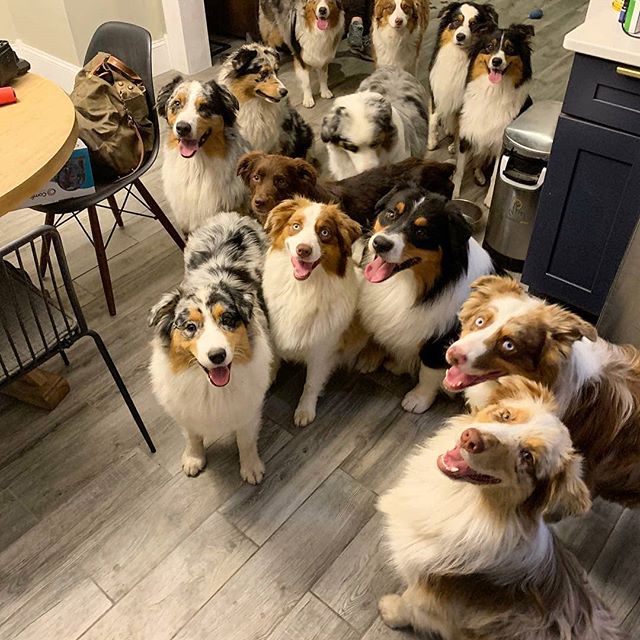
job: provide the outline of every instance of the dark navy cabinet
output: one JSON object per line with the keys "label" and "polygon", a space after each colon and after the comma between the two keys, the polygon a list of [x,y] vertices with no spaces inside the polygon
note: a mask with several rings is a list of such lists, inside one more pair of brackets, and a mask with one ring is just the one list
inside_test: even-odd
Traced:
{"label": "dark navy cabinet", "polygon": [[620,74],[615,63],[576,54],[570,81],[555,135],[546,180],[542,190],[530,245],[522,277],[535,293],[556,299],[593,316],[599,315],[640,215],[640,80]]}

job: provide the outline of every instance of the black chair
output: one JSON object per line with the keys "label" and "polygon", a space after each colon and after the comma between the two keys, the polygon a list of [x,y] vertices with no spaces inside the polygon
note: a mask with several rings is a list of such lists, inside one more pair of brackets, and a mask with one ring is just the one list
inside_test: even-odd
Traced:
{"label": "black chair", "polygon": [[[154,146],[138,170],[112,181],[96,183],[96,193],[33,208],[46,213],[45,224],[58,226],[73,218],[80,222],[77,216],[83,210],[87,208],[90,226],[90,232],[82,228],[94,247],[109,314],[116,315],[116,309],[106,253],[106,248],[117,225],[123,227],[122,212],[157,219],[180,249],[184,249],[184,240],[143,184],[140,178],[152,165],[158,154],[160,139],[158,118],[156,113],[152,71],[152,37],[143,27],[121,22],[107,22],[100,26],[93,35],[85,56],[85,64],[101,51],[113,54],[138,73],[145,85],[149,114],[154,130]],[[97,208],[110,208],[115,219],[107,241],[103,240]],[[151,215],[127,210],[126,206],[129,197],[134,198],[149,211]],[[118,205],[114,194],[124,189],[126,193],[122,205]],[[41,262],[45,265],[48,246],[44,243],[42,249],[43,254]],[[99,204],[106,200],[109,205]]]}
{"label": "black chair", "polygon": [[[103,341],[98,333],[88,328],[75,292],[58,231],[53,226],[45,225],[0,249],[0,360],[0,389],[58,354],[69,364],[64,351],[84,336],[89,336],[93,339],[151,452],[155,452],[155,447],[140,415]],[[42,274],[42,267],[38,253],[45,244],[49,247],[44,260],[48,275],[46,286]]]}

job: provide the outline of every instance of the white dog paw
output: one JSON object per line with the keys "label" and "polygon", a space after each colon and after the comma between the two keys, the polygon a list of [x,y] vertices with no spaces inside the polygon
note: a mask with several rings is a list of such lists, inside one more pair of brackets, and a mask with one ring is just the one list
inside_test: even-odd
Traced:
{"label": "white dog paw", "polygon": [[438,147],[438,143],[437,140],[432,140],[431,137],[428,141],[427,147],[428,151],[433,151]]}
{"label": "white dog paw", "polygon": [[316,411],[315,406],[307,406],[299,404],[295,411],[294,416],[294,422],[295,426],[300,427],[304,427],[311,423],[315,419],[316,415]]}
{"label": "white dog paw", "polygon": [[186,476],[192,477],[196,476],[206,467],[206,456],[194,456],[184,453],[182,457],[182,468]]}
{"label": "white dog paw", "polygon": [[321,89],[320,94],[321,97],[325,99],[329,99],[333,98],[334,94],[333,93],[329,88],[324,88],[326,89]]}
{"label": "white dog paw", "polygon": [[314,99],[312,95],[306,95],[303,97],[303,101],[302,103],[305,108],[313,108],[315,104],[315,103]]}
{"label": "white dog paw", "polygon": [[378,603],[378,607],[381,618],[386,625],[392,628],[398,628],[407,626],[408,622],[404,614],[404,604],[400,595],[393,594],[382,596]]}
{"label": "white dog paw", "polygon": [[430,396],[426,396],[422,393],[414,389],[406,393],[402,401],[402,407],[409,412],[419,414],[424,413],[434,402],[436,394]]}
{"label": "white dog paw", "polygon": [[257,458],[245,463],[241,463],[240,472],[241,478],[246,482],[253,485],[256,485],[260,483],[264,476],[265,466],[258,456]]}

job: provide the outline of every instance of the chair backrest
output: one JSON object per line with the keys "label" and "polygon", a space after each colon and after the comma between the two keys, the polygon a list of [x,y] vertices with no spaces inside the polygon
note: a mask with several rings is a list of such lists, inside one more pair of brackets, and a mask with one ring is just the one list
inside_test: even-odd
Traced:
{"label": "chair backrest", "polygon": [[0,360],[0,387],[37,366],[68,346],[86,332],[87,326],[77,299],[58,232],[54,227],[45,225],[0,249]]}
{"label": "chair backrest", "polygon": [[89,44],[85,55],[84,64],[90,61],[95,55],[101,51],[112,54],[121,60],[141,77],[146,89],[149,112],[149,118],[153,124],[155,134],[153,150],[148,154],[144,164],[146,169],[151,164],[157,155],[160,140],[158,115],[155,108],[155,97],[152,68],[152,39],[150,33],[142,27],[133,24],[116,21],[111,21],[103,24],[95,31]]}

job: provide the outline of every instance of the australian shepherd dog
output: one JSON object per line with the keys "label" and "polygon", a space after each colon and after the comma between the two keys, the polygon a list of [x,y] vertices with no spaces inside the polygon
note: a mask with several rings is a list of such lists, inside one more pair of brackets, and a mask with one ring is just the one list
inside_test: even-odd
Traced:
{"label": "australian shepherd dog", "polygon": [[382,67],[377,69],[359,85],[357,92],[337,98],[322,123],[321,138],[327,145],[330,172],[337,181],[347,178],[377,166],[395,163],[410,157],[422,158],[426,149],[427,135],[427,95],[421,83],[408,72],[389,67]]}
{"label": "australian shepherd dog", "polygon": [[341,0],[259,0],[259,26],[262,39],[267,46],[276,48],[285,45],[289,48],[293,56],[295,72],[303,90],[303,106],[310,108],[315,104],[312,88],[310,70],[315,68],[319,81],[321,98],[331,99],[333,95],[328,86],[328,65],[334,58],[344,31],[345,15]]}
{"label": "australian shepherd dog", "polygon": [[446,366],[445,351],[457,335],[458,326],[457,313],[468,296],[471,283],[480,275],[494,272],[491,258],[471,236],[471,229],[453,203],[442,196],[428,192],[414,186],[396,188],[377,204],[377,216],[363,261],[365,279],[361,286],[358,307],[359,320],[373,341],[359,357],[358,368],[364,372],[374,370],[386,359],[385,366],[396,374],[407,373],[418,377],[418,384],[403,397],[402,405],[406,411],[422,413],[431,406],[443,380]]}
{"label": "australian shepherd dog", "polygon": [[379,499],[378,509],[385,515],[386,534],[393,564],[407,585],[402,595],[385,595],[378,601],[381,618],[390,627],[408,627],[431,632],[446,640],[622,640],[626,637],[591,586],[577,559],[558,541],[542,516],[550,510],[567,515],[582,514],[590,508],[589,493],[581,477],[581,456],[574,451],[568,431],[554,413],[553,397],[544,387],[518,377],[504,380],[486,408],[474,414],[454,417],[410,458],[401,481]]}
{"label": "australian shepherd dog", "polygon": [[201,227],[190,235],[185,252],[185,278],[177,289],[164,295],[150,313],[149,322],[155,329],[150,370],[153,390],[160,403],[185,433],[186,445],[182,459],[182,468],[187,476],[197,475],[206,465],[205,446],[225,435],[235,434],[239,453],[241,478],[252,484],[260,483],[265,469],[257,450],[263,400],[270,382],[272,355],[265,312],[262,307],[261,279],[267,242],[266,236],[256,220],[233,213],[219,213],[211,224]]}
{"label": "australian shepherd dog", "polygon": [[387,166],[377,167],[341,181],[324,181],[320,179],[315,168],[304,160],[275,155],[269,155],[258,152],[250,152],[241,158],[238,167],[238,172],[249,188],[251,208],[257,219],[262,220],[272,208],[293,194],[300,195],[314,201],[339,204],[341,209],[360,224],[370,226],[373,222],[375,204],[399,182],[409,180],[428,190],[450,197],[453,187],[451,177],[455,168],[451,163],[443,163],[412,158]]}
{"label": "australian shepherd dog", "polygon": [[372,31],[371,35],[374,55],[377,66],[389,66],[402,69],[415,75],[424,33],[428,25],[429,17],[429,0],[375,0],[373,10]]}
{"label": "australian shepherd dog", "polygon": [[471,48],[478,34],[488,29],[492,31],[497,26],[498,16],[492,5],[473,2],[452,2],[441,9],[438,15],[440,19],[434,51],[431,59],[429,72],[430,100],[428,149],[433,150],[438,146],[441,125],[446,135],[456,135],[458,116],[462,106],[469,64]]}
{"label": "australian shepherd dog", "polygon": [[362,337],[354,322],[359,279],[352,256],[352,244],[360,234],[360,226],[343,213],[336,205],[317,203],[300,197],[280,203],[269,214],[265,226],[271,240],[271,246],[267,253],[263,282],[265,299],[269,315],[272,339],[278,356],[289,361],[304,363],[307,369],[304,389],[294,415],[294,425],[302,427],[313,421],[316,415],[316,404],[326,382],[334,369],[354,356]]}
{"label": "australian shepherd dog", "polygon": [[483,407],[498,377],[509,374],[518,374],[548,385],[556,395],[560,416],[568,427],[576,447],[585,458],[585,478],[593,494],[629,506],[640,506],[640,352],[632,346],[618,346],[598,338],[594,327],[573,313],[529,295],[512,278],[482,278],[472,285],[472,294],[462,308],[460,315],[462,330],[460,339],[452,345],[447,354],[450,367],[444,385],[455,391],[465,390],[470,405]]}
{"label": "australian shepherd dog", "polygon": [[164,153],[162,171],[164,191],[181,231],[187,235],[210,220],[219,211],[246,210],[247,198],[246,188],[236,174],[236,167],[239,157],[249,149],[240,133],[237,124],[238,101],[227,89],[212,81],[205,83],[194,80],[184,80],[179,75],[160,90],[157,99],[158,113],[167,120],[168,132]]}
{"label": "australian shepherd dog", "polygon": [[279,64],[279,55],[276,50],[257,43],[242,46],[225,60],[219,73],[218,82],[229,89],[239,102],[238,123],[241,133],[251,149],[258,149],[268,153],[275,153],[295,157],[305,157],[313,142],[313,131],[295,109],[291,107],[287,98],[288,90],[277,75]]}
{"label": "australian shepherd dog", "polygon": [[[468,157],[471,156],[474,166],[474,176],[477,183],[483,186],[487,181],[486,172],[500,154],[504,130],[514,119],[532,103],[529,94],[531,75],[531,39],[534,33],[532,25],[514,25],[506,29],[497,29],[480,35],[473,46],[459,120],[457,158],[454,197],[459,195]],[[492,185],[486,199],[490,204]]]}

